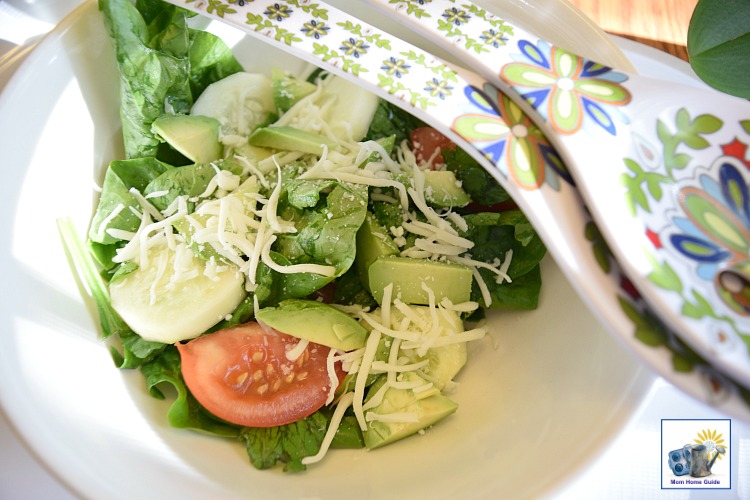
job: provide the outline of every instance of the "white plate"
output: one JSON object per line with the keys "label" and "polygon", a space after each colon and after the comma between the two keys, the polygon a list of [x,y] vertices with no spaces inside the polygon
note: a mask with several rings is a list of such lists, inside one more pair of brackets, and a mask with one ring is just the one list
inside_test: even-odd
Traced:
{"label": "white plate", "polygon": [[[549,258],[544,264],[545,284],[538,312],[493,314],[491,339],[474,345],[456,397],[460,411],[425,434],[373,452],[341,450],[332,452],[323,463],[297,475],[252,469],[240,444],[170,428],[165,421],[166,404],[147,395],[140,373],[116,371],[98,335],[91,302],[83,300],[70,272],[56,232],[56,217],[73,216],[82,234],[94,205],[93,183],[99,180],[108,161],[121,156],[116,74],[112,52],[94,2],[88,1],[44,40],[17,72],[0,97],[0,150],[4,167],[0,193],[0,226],[5,235],[0,246],[0,258],[3,263],[0,314],[0,402],[10,419],[35,452],[79,495],[96,498],[367,497],[444,497],[494,495],[535,496],[550,490],[593,458],[629,418],[653,380],[650,375],[604,332]],[[234,48],[247,68],[264,71],[276,64],[294,69],[300,64],[285,55],[244,39]],[[601,35],[574,18],[566,28],[580,38],[588,29],[596,41]]]}

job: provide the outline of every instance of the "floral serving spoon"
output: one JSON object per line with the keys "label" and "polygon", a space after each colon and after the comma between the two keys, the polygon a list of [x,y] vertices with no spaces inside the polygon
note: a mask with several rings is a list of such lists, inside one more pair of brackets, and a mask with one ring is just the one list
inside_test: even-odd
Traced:
{"label": "floral serving spoon", "polygon": [[[557,263],[592,309],[616,336],[656,371],[693,396],[741,418],[750,419],[749,394],[719,373],[669,331],[634,291],[599,236],[599,232],[580,202],[565,166],[539,130],[516,105],[475,74],[450,67],[430,54],[321,2],[298,1],[170,0],[170,2],[231,25],[312,63],[366,87],[380,96],[408,110],[453,139],[480,162],[506,189],[528,216],[547,244]],[[580,280],[581,274],[591,278]]]}
{"label": "floral serving spoon", "polygon": [[[460,59],[509,96],[535,121],[558,151],[617,260],[653,309],[690,345],[717,366],[750,388],[750,154],[750,103],[712,90],[658,81],[619,71],[575,55],[503,20],[471,2],[460,0],[367,0]],[[742,345],[743,349],[726,349],[729,344]]]}

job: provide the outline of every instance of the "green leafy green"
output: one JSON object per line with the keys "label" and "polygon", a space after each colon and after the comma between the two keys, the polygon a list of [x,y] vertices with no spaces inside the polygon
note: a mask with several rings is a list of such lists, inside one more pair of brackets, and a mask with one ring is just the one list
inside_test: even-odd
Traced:
{"label": "green leafy green", "polygon": [[402,109],[383,100],[380,100],[379,104],[364,140],[376,140],[394,136],[395,144],[399,144],[404,140],[409,140],[410,131],[425,125],[422,121]]}
{"label": "green leafy green", "polygon": [[457,178],[462,184],[463,190],[476,202],[484,206],[490,206],[499,203],[505,202],[511,199],[507,192],[500,185],[477,161],[462,149],[458,148],[454,150],[445,150],[442,153],[447,169],[454,172]]}
{"label": "green leafy green", "polygon": [[151,131],[151,123],[164,113],[185,114],[189,112],[194,100],[206,86],[220,78],[241,70],[241,66],[221,39],[207,32],[196,32],[188,27],[187,20],[191,15],[185,10],[158,0],[139,0],[135,5],[127,0],[99,0],[99,7],[104,17],[105,26],[114,46],[120,78],[121,117],[126,158],[159,156],[160,142]]}
{"label": "green leafy green", "polygon": [[91,255],[79,237],[71,218],[62,218],[57,220],[58,229],[66,252],[73,262],[73,267],[88,289],[90,294],[96,305],[102,330],[103,339],[113,335],[117,336],[132,331],[125,323],[111,305],[109,293],[106,285],[102,279]]}
{"label": "green leafy green", "polygon": [[[192,100],[188,81],[189,67],[186,47],[180,55],[161,51],[151,45],[149,28],[135,5],[128,1],[118,0],[99,0],[99,7],[104,15],[105,25],[114,45],[120,76],[121,119],[126,153],[127,158],[155,156],[159,142],[151,131],[151,123],[164,112],[165,103],[170,103],[176,113],[188,113]],[[180,28],[173,24],[172,39],[176,39]],[[179,44],[164,44],[169,49],[176,49]],[[183,15],[181,31],[187,33]],[[179,23],[180,18],[171,18],[173,23]],[[175,7],[167,12],[176,12]]]}
{"label": "green leafy green", "polygon": [[699,77],[710,86],[729,94],[750,99],[750,23],[750,3],[745,0],[699,0],[693,12],[688,28],[687,45],[690,65]]}
{"label": "green leafy green", "polygon": [[199,96],[207,86],[232,74],[243,71],[243,67],[235,58],[230,48],[218,38],[212,34],[204,31],[190,30],[190,46],[188,54],[190,65],[190,86],[193,97]]}
{"label": "green leafy green", "polygon": [[198,403],[187,388],[181,374],[181,358],[175,346],[169,346],[161,354],[142,366],[141,370],[146,379],[146,383],[151,395],[159,399],[163,399],[164,395],[159,387],[165,384],[171,385],[177,392],[177,396],[171,405],[167,415],[170,425],[177,428],[190,428],[199,430],[219,436],[235,438],[239,436],[240,427],[222,421],[213,416]]}
{"label": "green leafy green", "polygon": [[[461,235],[467,237],[476,244],[471,250],[472,258],[489,263],[499,256],[504,256],[509,249],[513,251],[511,262],[507,272],[512,281],[497,283],[495,274],[486,269],[479,269],[493,299],[490,308],[503,309],[535,309],[538,305],[538,297],[541,285],[541,275],[539,269],[539,263],[546,253],[546,248],[523,213],[518,210],[473,214],[465,216],[469,229]],[[472,292],[472,300],[476,300],[486,307],[478,287],[475,282]]]}
{"label": "green leafy green", "polygon": [[149,198],[150,202],[159,210],[165,210],[177,197],[185,195],[191,198],[196,197],[204,192],[217,172],[211,164],[193,164],[174,168],[167,170],[150,182],[143,192],[145,196],[151,193],[167,192],[166,194]]}
{"label": "green leafy green", "polygon": [[[366,186],[347,183],[336,183],[332,186],[328,181],[291,181],[285,201],[280,204],[280,213],[284,219],[294,221],[297,232],[281,236],[275,249],[294,264],[309,263],[334,266],[338,277],[350,268],[356,255],[356,234],[364,220],[367,208],[368,191]],[[294,206],[290,203],[290,198],[303,207]],[[319,201],[312,206],[315,197],[317,191]]]}
{"label": "green leafy green", "polygon": [[301,471],[307,468],[301,461],[303,457],[315,455],[319,450],[328,426],[328,418],[321,412],[317,412],[302,420],[282,426],[266,428],[243,428],[239,436],[244,442],[251,462],[257,469],[269,469],[282,462],[285,471]]}
{"label": "green leafy green", "polygon": [[[98,205],[91,224],[88,236],[94,242],[105,244],[112,244],[118,242],[119,238],[114,237],[107,233],[107,229],[117,229],[125,231],[135,232],[140,224],[140,218],[135,214],[141,211],[138,199],[129,190],[134,188],[142,192],[148,184],[172,167],[151,157],[126,160],[116,160],[111,162],[106,172]],[[136,213],[128,208],[137,209]]]}

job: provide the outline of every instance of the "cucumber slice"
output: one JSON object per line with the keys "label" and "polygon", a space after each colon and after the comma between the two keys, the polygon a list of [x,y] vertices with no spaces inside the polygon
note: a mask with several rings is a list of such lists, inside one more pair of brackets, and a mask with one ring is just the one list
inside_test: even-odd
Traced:
{"label": "cucumber slice", "polygon": [[271,79],[265,75],[245,72],[240,72],[231,75],[208,86],[195,102],[191,111],[191,115],[199,115],[212,117],[220,120],[220,140],[226,145],[237,145],[245,142],[247,137],[260,125],[267,123],[270,117],[275,111],[272,84]]}
{"label": "cucumber slice", "polygon": [[130,327],[145,340],[167,343],[172,343],[196,337],[234,311],[245,296],[243,275],[236,268],[217,273],[214,279],[205,275],[206,262],[196,258],[188,248],[179,257],[181,267],[187,268],[187,272],[194,272],[194,276],[174,283],[175,274],[174,267],[178,252],[169,248],[165,242],[148,249],[148,262],[110,284],[110,297],[112,306]]}
{"label": "cucumber slice", "polygon": [[344,141],[358,142],[365,137],[379,103],[379,98],[370,92],[340,77],[330,75],[319,84],[323,86],[319,94],[315,96],[309,106],[302,103],[290,109],[283,117],[284,124],[316,134],[321,134],[321,130],[330,130],[333,136]]}
{"label": "cucumber slice", "polygon": [[332,105],[323,107],[325,109],[324,118],[331,128],[335,136],[354,141],[360,141],[366,134],[379,103],[379,98],[363,88],[342,78],[333,76],[327,79],[320,99],[324,102],[332,102]]}

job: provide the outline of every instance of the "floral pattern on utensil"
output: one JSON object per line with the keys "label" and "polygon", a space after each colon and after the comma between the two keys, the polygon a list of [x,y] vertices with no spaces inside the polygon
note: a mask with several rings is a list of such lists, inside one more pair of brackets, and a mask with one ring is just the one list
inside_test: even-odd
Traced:
{"label": "floral pattern on utensil", "polygon": [[631,93],[621,84],[628,79],[624,74],[614,71],[610,68],[588,60],[542,41],[535,44],[523,39],[517,44],[520,51],[516,62],[507,64],[501,69],[500,77],[518,91],[549,123],[558,133],[573,134],[582,129],[587,121],[612,135],[616,135],[615,117],[627,124],[627,118],[614,110],[618,107],[627,105],[631,100]]}
{"label": "floral pattern on utensil", "polygon": [[[726,125],[712,114],[692,115],[682,107],[674,112],[671,122],[664,116],[656,124],[659,146],[650,145],[638,137],[634,138],[636,156],[624,159],[628,171],[620,177],[632,215],[644,218],[646,235],[653,247],[648,253],[652,268],[648,278],[654,285],[675,297],[680,302],[683,315],[705,322],[706,328],[719,332],[711,342],[718,349],[735,335],[750,347],[750,332],[739,318],[750,316],[750,291],[727,270],[750,277],[750,161],[746,156],[748,143],[738,138],[724,145],[712,144],[710,138]],[[695,165],[694,152],[714,148],[715,158],[711,165]],[[708,287],[698,289],[689,283],[704,282]],[[740,124],[750,133],[750,121]]]}
{"label": "floral pattern on utensil", "polygon": [[545,182],[555,189],[559,190],[558,174],[570,183],[570,178],[562,161],[547,141],[544,135],[512,100],[488,85],[483,91],[474,87],[466,87],[465,93],[470,102],[475,105],[475,110],[459,117],[454,121],[453,130],[483,152],[496,163],[503,161],[506,174],[520,187],[526,190],[539,189]]}

